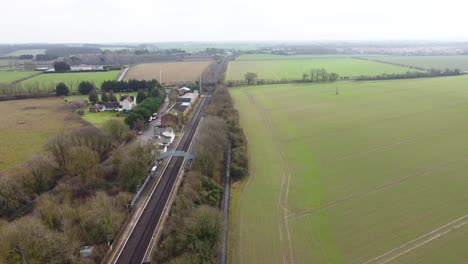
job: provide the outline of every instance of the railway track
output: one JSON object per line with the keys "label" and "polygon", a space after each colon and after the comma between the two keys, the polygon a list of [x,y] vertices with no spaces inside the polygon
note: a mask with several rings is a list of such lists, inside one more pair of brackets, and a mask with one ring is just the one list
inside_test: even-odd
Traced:
{"label": "railway track", "polygon": [[[170,198],[171,192],[181,169],[185,157],[172,157],[164,171],[161,173],[159,182],[152,192],[148,201],[128,238],[123,245],[116,257],[111,263],[139,263],[144,263],[145,259],[145,255],[151,243],[153,235],[161,220],[163,215],[164,209]],[[183,136],[176,150],[181,151],[188,151],[201,118],[201,113],[205,106],[206,98],[200,98],[201,102],[187,131]]]}

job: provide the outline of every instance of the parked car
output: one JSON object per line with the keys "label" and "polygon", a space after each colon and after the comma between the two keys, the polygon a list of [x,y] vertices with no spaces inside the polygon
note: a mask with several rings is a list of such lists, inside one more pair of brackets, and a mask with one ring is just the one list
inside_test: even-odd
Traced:
{"label": "parked car", "polygon": [[143,131],[138,131],[138,135],[142,135],[143,133]]}
{"label": "parked car", "polygon": [[161,122],[159,119],[156,123],[156,126],[159,127],[161,126]]}

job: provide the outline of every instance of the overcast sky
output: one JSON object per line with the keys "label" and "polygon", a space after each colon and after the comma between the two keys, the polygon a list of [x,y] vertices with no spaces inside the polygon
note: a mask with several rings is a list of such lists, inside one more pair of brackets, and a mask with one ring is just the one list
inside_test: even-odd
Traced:
{"label": "overcast sky", "polygon": [[88,43],[111,42],[149,42],[188,41],[277,40],[281,41],[294,40],[386,40],[392,39],[457,40],[468,40],[468,19],[467,12],[468,2],[463,0],[323,0],[230,0],[38,0],[0,0],[0,43],[51,42],[84,42]]}

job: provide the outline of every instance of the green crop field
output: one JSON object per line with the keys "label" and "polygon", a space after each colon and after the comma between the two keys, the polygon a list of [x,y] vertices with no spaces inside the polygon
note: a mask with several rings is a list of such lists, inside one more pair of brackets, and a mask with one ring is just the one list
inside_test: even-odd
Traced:
{"label": "green crop field", "polygon": [[464,263],[468,258],[467,244],[468,220],[468,144],[468,76],[371,82],[339,82],[339,95],[334,94],[338,84],[299,84],[241,87],[230,89],[249,142],[250,176],[233,194],[233,211],[230,259],[233,263]]}
{"label": "green crop field", "polygon": [[468,56],[463,56],[458,56],[384,56],[372,57],[374,56],[366,57],[372,60],[378,60],[387,62],[394,63],[427,69],[431,69],[432,68],[444,70],[448,68],[449,69],[459,69],[463,71],[468,71]]}
{"label": "green crop field", "polygon": [[10,83],[20,79],[35,75],[36,74],[38,74],[38,72],[32,71],[0,71],[0,83]]}
{"label": "green crop field", "polygon": [[[246,72],[252,72],[257,73],[259,79],[281,80],[286,79],[301,80],[304,73],[308,74],[312,68],[323,68],[330,72],[334,72],[338,74],[342,77],[356,77],[362,75],[374,76],[385,73],[405,73],[409,71],[415,71],[414,69],[370,61],[355,59],[346,57],[334,56],[318,56],[300,55],[294,56],[267,55],[258,54],[256,55],[249,55],[241,56],[238,60],[230,62],[228,67],[226,80],[243,80]],[[274,59],[279,56],[279,59]]]}
{"label": "green crop field", "polygon": [[265,54],[244,54],[235,59],[237,60],[236,61],[267,60],[284,60],[305,59],[314,59],[333,58],[349,58],[349,56],[339,55],[316,55],[312,54],[288,55]]}
{"label": "green crop field", "polygon": [[72,73],[58,73],[42,74],[38,76],[34,77],[23,82],[20,83],[25,86],[32,85],[38,85],[42,87],[55,87],[59,82],[63,82],[67,84],[72,91],[76,91],[80,82],[83,81],[90,81],[94,83],[99,88],[103,82],[107,80],[116,80],[120,72],[121,71],[108,71],[106,72],[94,72]]}

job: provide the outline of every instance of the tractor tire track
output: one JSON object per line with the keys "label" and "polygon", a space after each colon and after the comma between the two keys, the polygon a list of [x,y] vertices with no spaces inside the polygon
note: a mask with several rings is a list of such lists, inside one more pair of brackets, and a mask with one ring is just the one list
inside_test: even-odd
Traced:
{"label": "tractor tire track", "polygon": [[294,212],[289,215],[289,219],[294,220],[318,213],[326,209],[332,208],[352,200],[363,198],[386,189],[388,189],[401,184],[411,179],[429,174],[441,168],[449,167],[456,163],[467,159],[468,157],[463,158],[450,161],[442,162],[421,170],[418,173],[403,177],[379,186],[366,192],[359,193],[355,194],[351,194],[341,199],[333,201],[328,203],[324,206],[320,207],[307,209]]}
{"label": "tractor tire track", "polygon": [[[282,254],[283,263],[295,263],[290,229],[289,226],[288,211],[289,213],[288,204],[288,200],[291,176],[290,167],[285,156],[277,142],[274,140],[274,145],[276,150],[280,156],[281,160],[281,183],[277,203],[277,216],[279,236],[282,250]],[[255,106],[261,115],[264,123],[273,133],[274,138],[280,137],[275,132],[273,121],[266,111],[258,105],[252,95],[245,90],[245,94],[249,97],[249,101]]]}
{"label": "tractor tire track", "polygon": [[401,245],[383,254],[365,262],[363,264],[377,263],[382,264],[387,263],[416,249],[424,245],[444,236],[449,233],[456,230],[461,227],[468,223],[468,215],[465,215],[442,226],[441,226],[434,230],[408,242]]}

